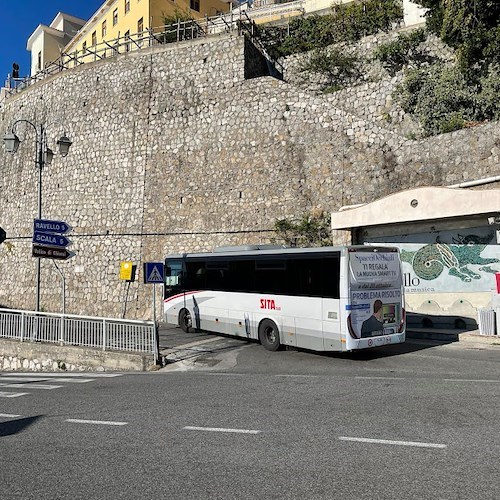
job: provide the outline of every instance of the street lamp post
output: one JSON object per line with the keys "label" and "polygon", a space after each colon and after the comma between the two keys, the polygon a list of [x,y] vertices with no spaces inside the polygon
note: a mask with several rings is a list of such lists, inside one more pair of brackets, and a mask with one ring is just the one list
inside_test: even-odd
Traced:
{"label": "street lamp post", "polygon": [[[46,164],[50,165],[54,153],[47,145],[46,129],[42,123],[38,127],[29,120],[19,119],[13,123],[10,133],[6,133],[3,138],[6,151],[10,153],[16,153],[21,142],[15,132],[15,128],[18,123],[24,123],[31,126],[35,132],[36,153],[35,164],[38,171],[38,189],[37,218],[42,219],[42,172]],[[40,257],[38,257],[36,268],[36,312],[40,311],[40,281],[41,268]],[[66,135],[63,135],[57,142],[61,156],[66,157],[72,143]]]}

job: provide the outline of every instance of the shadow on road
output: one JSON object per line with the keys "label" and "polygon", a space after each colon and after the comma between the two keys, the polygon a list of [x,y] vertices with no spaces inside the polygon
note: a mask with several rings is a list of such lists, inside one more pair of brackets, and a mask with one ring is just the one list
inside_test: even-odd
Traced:
{"label": "shadow on road", "polygon": [[[208,354],[237,348],[238,345],[205,344],[202,348],[196,346],[188,347],[189,343],[195,343],[198,341],[212,338],[216,341],[218,339],[234,340],[243,346],[249,343],[258,344],[256,340],[249,339],[223,334],[215,334],[203,331],[188,333],[183,332],[180,328],[170,327],[166,327],[160,328],[160,351],[164,349],[170,349],[178,347],[183,347],[185,357],[192,357],[189,353],[192,349],[192,356],[199,356],[201,350],[204,354]],[[361,361],[368,361],[380,358],[402,355],[456,342],[456,340],[437,340],[413,338],[407,338],[406,342],[402,344],[398,344],[388,345],[366,349],[359,351],[339,353],[340,352],[321,352],[287,346],[284,348],[294,351],[307,352],[325,357],[331,357],[344,358]]]}
{"label": "shadow on road", "polygon": [[9,421],[5,422],[0,422],[0,437],[3,437],[11,435],[17,434],[25,430],[34,423],[42,417],[42,414],[37,416],[29,417]]}

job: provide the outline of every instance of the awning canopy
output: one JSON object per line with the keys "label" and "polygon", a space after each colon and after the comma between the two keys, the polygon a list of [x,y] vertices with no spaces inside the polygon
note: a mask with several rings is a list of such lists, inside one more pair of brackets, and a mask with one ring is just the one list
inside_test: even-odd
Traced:
{"label": "awning canopy", "polygon": [[462,217],[470,217],[481,215],[498,217],[500,213],[500,189],[486,190],[459,189],[438,187],[422,187],[396,193],[367,204],[353,206],[353,208],[343,207],[340,211],[331,213],[331,225],[333,230],[350,229],[371,226],[429,221]]}

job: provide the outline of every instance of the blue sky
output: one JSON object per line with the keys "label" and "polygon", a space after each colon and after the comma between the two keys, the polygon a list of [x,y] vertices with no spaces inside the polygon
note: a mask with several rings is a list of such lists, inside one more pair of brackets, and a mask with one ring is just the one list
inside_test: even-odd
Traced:
{"label": "blue sky", "polygon": [[87,20],[103,4],[105,0],[0,0],[0,21],[2,25],[0,31],[0,87],[4,84],[7,74],[11,73],[13,61],[20,65],[20,77],[27,76],[30,72],[30,54],[26,49],[27,40],[39,24],[49,25],[59,11],[79,17]]}

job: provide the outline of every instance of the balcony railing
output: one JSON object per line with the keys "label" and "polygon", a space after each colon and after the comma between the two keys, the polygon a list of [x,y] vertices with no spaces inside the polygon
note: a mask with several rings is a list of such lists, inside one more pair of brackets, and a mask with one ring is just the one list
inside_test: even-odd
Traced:
{"label": "balcony railing", "polygon": [[[17,80],[15,86],[4,89],[7,96],[15,94],[28,88],[34,84],[60,72],[86,64],[115,57],[122,54],[164,44],[180,42],[238,30],[240,34],[245,31],[254,41],[265,57],[269,58],[263,46],[255,39],[255,35],[253,15],[258,18],[262,13],[258,8],[250,11],[233,12],[203,19],[183,21],[178,21],[177,23],[149,29],[141,32],[120,37],[78,50],[61,53],[58,59],[46,65],[44,69],[29,77],[21,80]],[[275,8],[280,11],[284,8],[287,12],[303,2],[295,1],[288,4],[276,4]],[[271,6],[265,8],[266,14]]]}

